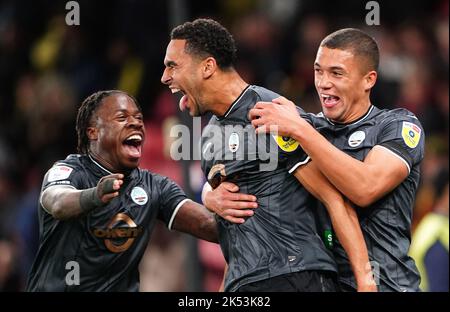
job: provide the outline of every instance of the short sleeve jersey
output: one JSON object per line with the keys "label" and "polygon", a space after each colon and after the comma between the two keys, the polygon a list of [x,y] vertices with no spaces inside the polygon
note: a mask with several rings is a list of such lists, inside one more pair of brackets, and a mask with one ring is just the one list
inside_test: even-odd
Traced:
{"label": "short sleeve jersey", "polygon": [[[379,291],[417,291],[419,286],[420,278],[413,259],[408,254],[411,238],[411,222],[415,197],[420,177],[420,164],[424,156],[424,132],[418,119],[410,112],[404,109],[386,110],[381,110],[372,105],[367,113],[359,119],[349,124],[337,124],[328,119],[321,113],[317,115],[309,114],[309,122],[336,147],[362,162],[374,146],[380,146],[403,162],[408,169],[409,174],[405,180],[392,191],[368,207],[362,208],[356,208],[367,246],[374,274],[379,281]],[[339,268],[340,281],[355,288],[356,286],[348,259],[341,245],[338,241],[334,249]]]}
{"label": "short sleeve jersey", "polygon": [[[79,217],[63,221],[54,219],[40,203],[38,209],[40,232],[40,246],[29,276],[27,287],[27,291],[139,291],[139,278],[138,265],[146,248],[157,218],[161,220],[170,228],[178,210],[187,199],[183,191],[173,182],[165,177],[136,168],[126,175],[118,196],[105,206],[93,210]],[[111,174],[91,157],[84,155],[69,155],[65,160],[56,162],[44,177],[41,194],[51,187],[63,186],[81,190],[96,186],[101,177]],[[78,269],[79,279],[77,284],[74,276],[66,281],[69,271]]]}
{"label": "short sleeve jersey", "polygon": [[317,202],[304,188],[291,173],[298,167],[307,162],[309,158],[294,139],[270,135],[256,135],[248,116],[249,110],[259,101],[270,101],[280,95],[261,87],[249,85],[221,118],[213,116],[202,133],[202,170],[210,183],[214,188],[224,181],[229,181],[238,185],[242,193],[252,194],[257,197],[258,205],[254,215],[241,224],[232,224],[218,216],[219,241],[228,264],[228,271],[225,281],[225,291],[234,291],[246,284],[280,275],[306,270],[320,270],[337,271],[331,252],[325,246],[317,232],[313,209]]}

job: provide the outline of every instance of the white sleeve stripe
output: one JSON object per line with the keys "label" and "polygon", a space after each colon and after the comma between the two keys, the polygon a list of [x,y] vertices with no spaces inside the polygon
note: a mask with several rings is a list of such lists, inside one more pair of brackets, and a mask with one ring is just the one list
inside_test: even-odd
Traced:
{"label": "white sleeve stripe", "polygon": [[174,210],[174,211],[171,217],[168,225],[168,229],[171,230],[172,230],[173,221],[174,221],[176,215],[181,207],[188,201],[191,201],[188,198],[183,200],[179,203],[178,204]]}
{"label": "white sleeve stripe", "polygon": [[56,187],[65,188],[69,188],[76,189],[76,188],[70,185],[52,185],[45,189],[41,194],[39,200],[39,202],[41,206],[47,213],[51,214],[48,209],[44,206],[42,202],[42,198],[45,192],[50,189]]}
{"label": "white sleeve stripe", "polygon": [[307,163],[310,161],[310,157],[308,156],[305,160],[297,163],[288,171],[290,174],[294,172],[298,167]]}
{"label": "white sleeve stripe", "polygon": [[378,146],[384,149],[401,160],[407,167],[408,171],[409,174],[411,170],[409,165],[407,161],[402,157],[396,153],[392,151],[384,146],[380,145],[375,145]]}

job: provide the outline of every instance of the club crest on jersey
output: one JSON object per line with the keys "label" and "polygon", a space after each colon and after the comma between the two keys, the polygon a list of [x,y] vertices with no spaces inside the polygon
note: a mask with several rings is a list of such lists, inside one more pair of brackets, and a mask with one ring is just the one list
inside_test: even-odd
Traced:
{"label": "club crest on jersey", "polygon": [[73,170],[74,169],[67,166],[57,165],[56,165],[49,170],[48,178],[48,182],[51,182],[59,180],[67,179],[70,175]]}
{"label": "club crest on jersey", "polygon": [[415,148],[418,144],[420,140],[421,134],[421,128],[416,125],[410,122],[403,121],[402,132],[402,137],[407,146],[411,148]]}
{"label": "club crest on jersey", "polygon": [[279,136],[273,136],[277,144],[283,151],[288,152],[292,152],[296,150],[298,148],[299,144],[297,141],[289,137]]}
{"label": "club crest on jersey", "polygon": [[234,153],[235,152],[239,149],[239,135],[235,132],[234,132],[230,135],[228,145],[229,143],[229,150]]}
{"label": "club crest on jersey", "polygon": [[133,201],[134,202],[139,205],[144,205],[146,204],[148,200],[148,196],[144,189],[140,187],[134,187],[131,192],[131,197]]}
{"label": "club crest on jersey", "polygon": [[357,131],[353,133],[352,133],[349,138],[348,141],[349,146],[352,147],[356,147],[360,145],[364,140],[366,136],[364,131]]}

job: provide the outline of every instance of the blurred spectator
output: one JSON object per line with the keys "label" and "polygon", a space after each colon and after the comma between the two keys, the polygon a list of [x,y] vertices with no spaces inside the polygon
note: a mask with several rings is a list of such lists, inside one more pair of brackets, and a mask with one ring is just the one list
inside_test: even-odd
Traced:
{"label": "blurred spectator", "polygon": [[422,219],[414,233],[410,250],[410,254],[415,260],[421,275],[421,282],[420,286],[423,291],[438,292],[449,292],[449,180],[448,171],[441,171],[436,179],[435,186],[437,193],[437,197],[433,211],[430,212]]}
{"label": "blurred spectator", "polygon": [[[135,95],[143,108],[147,123],[148,139],[144,148],[143,167],[171,177],[180,184],[188,180],[195,193],[203,182],[195,162],[189,169],[189,179],[183,179],[181,162],[173,161],[168,153],[172,140],[168,134],[172,125],[178,123],[176,100],[160,84],[165,46],[169,39],[170,22],[174,15],[167,0],[142,1],[112,0],[107,2],[80,0],[81,26],[66,26],[64,18],[66,13],[64,1],[34,0],[32,6],[26,1],[2,0],[0,4],[0,233],[10,233],[0,237],[0,289],[18,289],[28,269],[30,254],[35,252],[37,232],[35,227],[36,201],[44,171],[56,160],[76,151],[74,116],[81,99],[96,90],[121,88]],[[422,179],[417,198],[414,219],[414,225],[436,206],[438,193],[434,181],[438,173],[448,166],[449,102],[449,37],[448,0],[432,0],[405,4],[393,1],[379,1],[381,9],[381,25],[369,27],[364,24],[365,2],[354,0],[334,2],[322,0],[238,0],[201,2],[184,0],[188,19],[204,16],[216,17],[234,32],[239,55],[238,69],[249,82],[263,85],[293,99],[308,112],[317,112],[321,109],[314,88],[313,63],[320,40],[329,32],[344,27],[359,27],[371,33],[380,43],[381,60],[378,81],[372,96],[373,103],[382,108],[405,107],[415,112],[423,124],[427,140],[427,148],[422,167]],[[148,251],[143,261],[144,271],[148,261],[165,261],[167,256],[187,257],[182,237],[163,232],[152,250]],[[217,245],[210,251],[199,242],[199,257],[204,267],[206,290],[214,290],[221,274],[222,259]],[[143,274],[143,289],[151,290],[174,289],[182,290],[187,285],[180,280],[170,285],[148,285],[149,278]],[[175,271],[149,273],[183,278],[183,261],[172,263]]]}
{"label": "blurred spectator", "polygon": [[17,259],[21,256],[18,252],[17,243],[13,239],[9,239],[8,236],[3,236],[0,232],[0,291],[19,291],[23,289],[25,285],[23,280],[20,274],[20,270],[19,265]]}
{"label": "blurred spectator", "polygon": [[204,291],[211,292],[217,292],[219,289],[222,283],[224,275],[225,260],[221,250],[220,245],[208,242],[203,240],[198,240],[198,247],[200,259],[203,270],[203,285]]}
{"label": "blurred spectator", "polygon": [[140,265],[139,269],[141,278],[140,283],[140,291],[148,292],[153,291],[167,292],[182,291],[186,289],[185,274],[185,268],[184,268],[186,252],[180,233],[168,232],[162,224],[158,223],[155,228],[149,243],[150,248],[147,248]]}

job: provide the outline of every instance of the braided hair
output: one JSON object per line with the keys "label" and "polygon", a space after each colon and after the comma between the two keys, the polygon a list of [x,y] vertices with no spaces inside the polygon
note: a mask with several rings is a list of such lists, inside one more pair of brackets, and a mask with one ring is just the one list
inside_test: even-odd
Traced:
{"label": "braided hair", "polygon": [[131,98],[137,106],[139,110],[141,110],[135,98],[131,96],[125,92],[118,90],[108,90],[104,91],[99,91],[88,96],[82,103],[78,111],[76,122],[76,128],[78,140],[78,144],[77,149],[79,154],[87,154],[89,150],[90,141],[87,135],[87,129],[91,124],[91,120],[94,113],[101,104],[104,99],[112,95],[117,94],[123,94]]}

